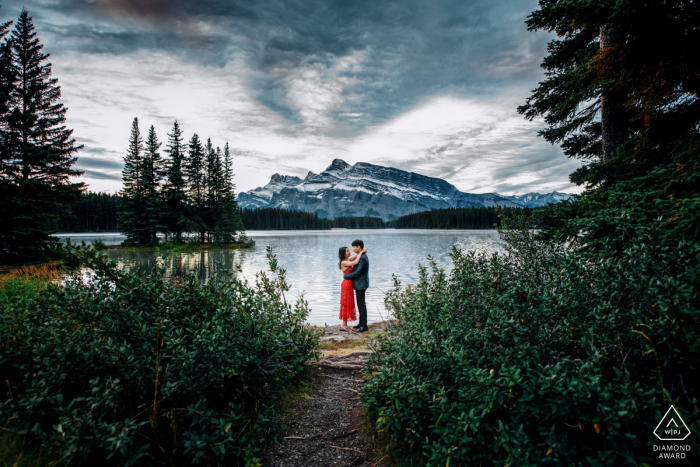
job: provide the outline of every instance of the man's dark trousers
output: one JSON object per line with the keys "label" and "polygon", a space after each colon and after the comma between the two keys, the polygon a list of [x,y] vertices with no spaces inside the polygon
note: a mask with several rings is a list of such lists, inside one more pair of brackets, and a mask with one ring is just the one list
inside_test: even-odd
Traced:
{"label": "man's dark trousers", "polygon": [[365,290],[356,290],[355,293],[359,315],[359,327],[362,328],[367,327],[367,309],[365,299],[366,288]]}
{"label": "man's dark trousers", "polygon": [[369,262],[368,255],[364,254],[360,259],[358,264],[353,268],[353,272],[344,275],[344,279],[352,280],[360,316],[359,323],[360,329],[367,327],[367,310],[365,300],[365,296],[366,290],[369,286]]}

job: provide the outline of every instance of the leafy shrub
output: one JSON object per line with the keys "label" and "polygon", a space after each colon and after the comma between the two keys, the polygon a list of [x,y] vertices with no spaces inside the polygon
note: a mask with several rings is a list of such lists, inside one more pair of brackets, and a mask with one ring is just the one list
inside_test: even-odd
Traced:
{"label": "leafy shrub", "polygon": [[91,245],[94,250],[99,251],[103,251],[107,249],[107,247],[105,243],[98,239],[96,239],[91,241]]}
{"label": "leafy shrub", "polygon": [[199,243],[190,242],[186,243],[176,243],[168,241],[163,241],[154,249],[157,251],[175,252],[186,251],[193,251],[199,249],[200,245]]}
{"label": "leafy shrub", "polygon": [[95,460],[107,458],[119,465],[177,465],[199,463],[253,464],[262,441],[277,441],[282,426],[270,398],[274,392],[297,378],[310,358],[317,356],[318,334],[303,323],[309,308],[302,299],[292,307],[285,302],[285,271],[279,268],[271,251],[267,250],[273,276],[260,272],[254,284],[243,282],[223,269],[205,285],[191,275],[175,280],[164,278],[164,269],[126,274],[95,250],[68,246],[67,258],[90,267],[94,275],[75,274],[61,286],[52,284],[34,299],[2,308],[0,323],[0,372],[7,394],[0,408],[0,418],[21,435],[30,434],[47,448],[64,455]]}
{"label": "leafy shrub", "polygon": [[411,443],[423,451],[429,465],[635,465],[652,462],[655,426],[672,403],[694,433],[685,442],[693,445],[688,457],[698,457],[700,371],[700,244],[681,241],[671,248],[660,242],[660,221],[637,231],[637,236],[593,249],[569,250],[562,242],[538,241],[523,218],[501,231],[507,254],[486,256],[452,250],[454,269],[449,276],[431,260],[431,271],[421,267],[419,284],[403,288],[397,280],[385,303],[394,311],[397,322],[378,343],[378,350],[369,363],[379,371],[362,389],[362,396],[380,429],[388,432],[395,441]]}
{"label": "leafy shrub", "polygon": [[256,243],[254,239],[249,237],[243,233],[241,233],[236,241],[242,244],[244,248],[250,248],[254,247]]}
{"label": "leafy shrub", "polygon": [[47,284],[46,282],[33,279],[14,278],[12,279],[3,280],[0,286],[0,305],[9,305],[10,303],[17,302],[24,299],[28,299],[33,297],[39,292],[45,289]]}

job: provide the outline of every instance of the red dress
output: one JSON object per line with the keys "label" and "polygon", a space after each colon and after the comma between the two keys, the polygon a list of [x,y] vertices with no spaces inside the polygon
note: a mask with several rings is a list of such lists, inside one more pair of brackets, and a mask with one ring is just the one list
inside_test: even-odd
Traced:
{"label": "red dress", "polygon": [[[355,304],[353,286],[351,280],[343,279],[341,286],[340,313],[340,320],[345,321],[353,321],[357,320],[355,312]],[[343,274],[348,274],[352,272],[353,268],[352,266],[343,271]]]}

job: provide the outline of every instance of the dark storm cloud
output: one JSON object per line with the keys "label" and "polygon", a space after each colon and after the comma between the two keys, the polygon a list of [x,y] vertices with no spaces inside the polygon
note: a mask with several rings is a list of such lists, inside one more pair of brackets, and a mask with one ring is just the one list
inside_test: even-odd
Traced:
{"label": "dark storm cloud", "polygon": [[106,159],[101,157],[89,157],[84,155],[87,151],[88,153],[103,154],[110,151],[105,151],[101,148],[94,150],[83,150],[82,155],[78,157],[77,166],[85,168],[115,170],[115,169],[122,170],[124,166],[123,161]]}
{"label": "dark storm cloud", "polygon": [[87,169],[83,169],[79,166],[75,168],[83,172],[82,177],[89,179],[104,180],[116,181],[121,182],[122,180],[121,174],[111,174],[100,171],[91,170]]}
{"label": "dark storm cloud", "polygon": [[[524,20],[537,5],[535,0],[495,2],[491,0],[458,1],[316,0],[301,2],[274,0],[235,2],[219,0],[56,0],[51,3],[26,5],[51,38],[53,54],[81,52],[108,54],[126,54],[143,50],[164,52],[201,65],[223,66],[240,53],[251,70],[248,86],[257,93],[256,99],[294,124],[304,123],[304,118],[289,89],[295,73],[310,70],[320,73],[325,81],[334,80],[340,89],[340,101],[330,112],[330,122],[320,130],[335,135],[351,134],[369,124],[376,124],[407,110],[426,97],[437,94],[470,95],[496,93],[498,89],[524,79],[533,82],[540,74],[538,66],[547,36],[526,32]],[[335,69],[341,59],[358,55],[358,66]],[[14,10],[19,3],[12,1],[8,10]],[[346,119],[347,113],[358,116]]]}

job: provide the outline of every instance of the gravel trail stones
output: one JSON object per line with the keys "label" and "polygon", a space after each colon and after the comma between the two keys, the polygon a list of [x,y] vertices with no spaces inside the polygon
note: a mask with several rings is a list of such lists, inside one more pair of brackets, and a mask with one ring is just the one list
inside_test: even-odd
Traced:
{"label": "gravel trail stones", "polygon": [[262,461],[264,466],[288,467],[327,466],[365,466],[382,467],[383,463],[377,463],[376,454],[371,448],[362,426],[363,412],[357,392],[360,388],[363,378],[359,371],[318,365],[314,370],[313,384],[309,394],[311,398],[300,398],[290,409],[295,415],[281,442],[264,453]]}

